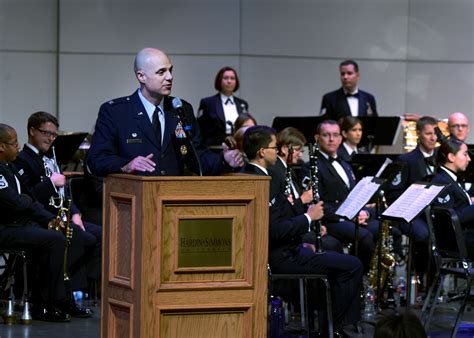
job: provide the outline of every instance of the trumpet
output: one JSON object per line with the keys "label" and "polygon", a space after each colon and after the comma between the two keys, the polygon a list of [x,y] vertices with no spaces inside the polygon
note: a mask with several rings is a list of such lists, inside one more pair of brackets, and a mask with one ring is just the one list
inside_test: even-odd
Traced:
{"label": "trumpet", "polygon": [[[55,148],[56,147],[52,146],[53,159],[47,159],[44,163],[45,173],[46,177],[51,177],[53,173],[61,174],[60,169],[57,163],[57,161],[55,152]],[[64,202],[65,198],[65,194],[64,187],[57,187],[53,184],[54,189],[57,196],[51,196],[50,199],[49,205],[53,206],[54,208],[59,209],[63,207]]]}
{"label": "trumpet", "polygon": [[[64,254],[64,280],[69,282],[69,278],[67,270],[67,262],[68,250],[73,234],[73,229],[70,223],[71,217],[70,213],[72,201],[73,200],[69,199],[66,207],[64,206],[65,196],[65,190],[63,186],[58,188],[53,184],[57,196],[51,196],[49,204],[58,210],[56,217],[48,225],[48,230],[61,231],[66,238],[66,242]],[[53,159],[47,159],[44,163],[46,177],[51,177],[53,173],[61,174],[57,161],[55,151],[54,145],[52,148]]]}

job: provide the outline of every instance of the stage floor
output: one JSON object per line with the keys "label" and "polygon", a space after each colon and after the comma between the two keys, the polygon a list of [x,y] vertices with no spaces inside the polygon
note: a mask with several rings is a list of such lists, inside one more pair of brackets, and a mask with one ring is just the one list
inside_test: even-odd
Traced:
{"label": "stage floor", "polygon": [[[100,337],[100,307],[93,308],[95,312],[92,318],[84,319],[78,319],[74,318],[70,323],[52,323],[35,321],[30,325],[25,325],[17,324],[9,326],[0,324],[0,338],[34,338],[39,337],[58,338],[62,338],[66,337],[71,338],[79,337],[84,338],[95,338]],[[448,337],[457,312],[458,302],[451,303],[443,303],[437,310],[432,320],[428,332],[428,336],[434,338],[441,338]],[[467,308],[464,314],[457,337],[474,337],[474,312]],[[351,336],[365,338],[373,337],[373,326],[366,324],[362,324],[363,333],[358,333],[351,327],[346,327],[345,331]],[[291,338],[302,338],[307,336],[305,335],[293,334],[289,332],[285,336]],[[291,323],[291,327],[296,327],[299,323]],[[414,311],[419,314],[419,310]]]}

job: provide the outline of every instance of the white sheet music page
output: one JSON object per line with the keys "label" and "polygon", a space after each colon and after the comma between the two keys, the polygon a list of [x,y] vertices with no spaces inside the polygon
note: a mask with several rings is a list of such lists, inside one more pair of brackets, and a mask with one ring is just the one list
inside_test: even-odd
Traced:
{"label": "white sheet music page", "polygon": [[345,217],[349,219],[353,219],[359,212],[370,200],[380,187],[380,184],[373,182],[373,177],[368,176],[361,179],[357,184],[351,191],[347,197],[337,210],[336,213],[337,215]]}
{"label": "white sheet music page", "polygon": [[430,204],[445,187],[446,186],[432,185],[427,187],[427,185],[423,184],[414,183],[392,204],[382,213],[383,216],[387,216],[399,218],[404,220],[407,222],[411,222],[426,206]]}

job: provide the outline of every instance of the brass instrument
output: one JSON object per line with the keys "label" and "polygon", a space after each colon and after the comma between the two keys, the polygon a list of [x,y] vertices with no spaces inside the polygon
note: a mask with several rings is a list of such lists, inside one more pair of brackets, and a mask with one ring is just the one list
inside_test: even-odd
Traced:
{"label": "brass instrument", "polygon": [[[47,159],[44,163],[45,173],[46,177],[50,177],[54,173],[60,174],[60,169],[57,163],[55,152],[55,148],[56,147],[52,146],[53,159]],[[53,184],[57,196],[51,196],[50,199],[49,205],[53,206],[54,208],[58,209],[62,208],[64,203],[65,195],[64,187],[60,187],[58,188]]]}
{"label": "brass instrument", "polygon": [[68,249],[73,233],[73,229],[70,223],[70,210],[72,202],[69,198],[67,207],[61,207],[58,211],[56,218],[51,221],[48,225],[48,230],[61,231],[66,238],[66,242],[64,254],[64,280],[69,282],[69,278],[67,270],[67,263]]}
{"label": "brass instrument", "polygon": [[[379,286],[383,290],[387,281],[387,277],[389,277],[395,265],[395,259],[392,254],[393,250],[393,240],[390,234],[390,221],[383,220],[380,226],[379,235],[371,261],[370,268],[368,275],[368,282],[376,294],[381,294],[377,291]],[[380,263],[379,260],[379,250],[381,250],[380,257]]]}
{"label": "brass instrument", "polygon": [[[311,203],[316,204],[320,201],[318,176],[317,157],[316,153],[319,151],[319,144],[308,144],[309,155],[310,171],[310,181],[309,185],[312,189],[313,198]],[[315,253],[319,254],[326,253],[322,250],[321,229],[321,221],[319,220],[317,221],[312,221],[311,226],[311,230],[315,232],[316,236],[316,244],[315,242],[316,249]]]}
{"label": "brass instrument", "polygon": [[285,189],[284,193],[286,197],[289,197],[293,195],[292,185],[292,181],[291,166],[293,158],[293,146],[289,144],[288,149],[288,153],[286,163],[285,187]]}
{"label": "brass instrument", "polygon": [[[67,271],[67,261],[68,249],[73,233],[73,229],[70,224],[71,218],[70,212],[71,208],[72,200],[68,199],[67,207],[64,207],[65,195],[64,187],[57,188],[53,183],[53,186],[56,192],[57,196],[51,196],[49,204],[58,210],[56,217],[48,225],[49,230],[61,231],[66,236],[66,242],[64,254],[64,280],[69,282],[69,277]],[[44,162],[45,172],[46,176],[50,178],[53,173],[61,174],[57,161],[55,153],[55,147],[52,146],[53,159],[49,159]]]}

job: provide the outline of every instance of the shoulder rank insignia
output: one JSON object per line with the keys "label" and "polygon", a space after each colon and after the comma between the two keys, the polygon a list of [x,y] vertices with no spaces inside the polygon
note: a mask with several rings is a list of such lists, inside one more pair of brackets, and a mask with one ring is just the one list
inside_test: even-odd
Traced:
{"label": "shoulder rank insignia", "polygon": [[391,184],[394,186],[398,186],[401,182],[401,172],[398,172],[394,179],[392,180]]}
{"label": "shoulder rank insignia", "polygon": [[447,195],[443,198],[444,197],[438,197],[437,199],[439,203],[444,204],[448,203],[450,200],[450,196],[449,194]]}
{"label": "shoulder rank insignia", "polygon": [[3,175],[0,175],[0,189],[3,189],[8,187],[9,186],[7,181]]}

